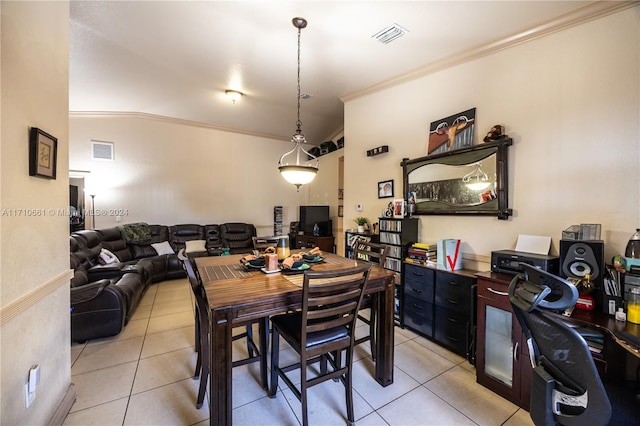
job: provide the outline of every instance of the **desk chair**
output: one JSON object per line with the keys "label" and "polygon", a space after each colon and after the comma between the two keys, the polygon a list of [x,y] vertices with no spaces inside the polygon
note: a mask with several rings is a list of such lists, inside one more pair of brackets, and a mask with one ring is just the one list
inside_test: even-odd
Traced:
{"label": "desk chair", "polygon": [[[358,260],[376,264],[382,267],[384,267],[389,250],[389,246],[382,244],[365,241],[356,241],[353,254],[353,258]],[[376,309],[377,295],[364,295],[361,309],[366,308],[370,309],[369,319],[359,314],[357,318],[369,326],[369,335],[356,339],[355,344],[357,345],[367,341],[370,341],[372,359],[375,360],[376,347],[375,334],[376,326],[375,322],[377,313]]]}
{"label": "desk chair", "polygon": [[[199,275],[194,267],[190,258],[186,258],[183,262],[194,296],[196,304],[195,315],[196,339],[195,345],[198,356],[194,375],[194,379],[200,378],[200,385],[195,408],[200,408],[203,403],[210,371],[210,342],[209,338],[210,330],[210,312],[206,294]],[[234,341],[243,338],[247,339],[248,358],[243,359],[232,362],[233,367],[254,362],[260,362],[260,376],[263,389],[268,389],[267,380],[267,367],[268,317],[245,324],[246,331],[233,336]],[[252,327],[255,322],[259,323],[260,342],[257,346],[253,339]]]}
{"label": "desk chair", "polygon": [[524,272],[515,276],[509,285],[509,297],[516,317],[521,326],[527,341],[533,369],[530,415],[535,425],[607,425],[611,416],[611,405],[585,340],[573,329],[560,319],[552,316],[540,309],[563,310],[576,304],[578,294],[576,287],[565,280],[521,262]]}
{"label": "desk chair", "polygon": [[[280,376],[302,404],[302,412],[303,426],[308,426],[307,408],[308,404],[307,389],[327,380],[340,379],[345,388],[348,422],[353,425],[354,419],[352,384],[352,365],[355,336],[354,332],[358,312],[371,265],[361,265],[345,269],[322,271],[305,271],[303,282],[302,309],[296,312],[278,315],[271,318],[272,328],[271,377],[270,397],[276,396]],[[279,345],[280,335],[299,354],[300,362],[284,367],[279,366]],[[320,374],[308,379],[307,366],[320,361]],[[286,373],[300,369],[300,389],[296,386]],[[347,351],[343,365],[342,358],[342,351]]]}

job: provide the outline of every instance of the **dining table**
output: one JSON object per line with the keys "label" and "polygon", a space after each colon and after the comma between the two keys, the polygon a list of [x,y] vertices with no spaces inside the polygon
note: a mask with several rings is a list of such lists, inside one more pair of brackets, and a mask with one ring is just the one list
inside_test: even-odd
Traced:
{"label": "dining table", "polygon": [[[248,267],[239,262],[244,255],[195,257],[196,266],[206,293],[211,312],[209,402],[211,425],[232,425],[232,328],[256,320],[266,321],[272,315],[301,309],[302,304],[303,270],[282,270],[275,273],[265,273],[261,269]],[[374,302],[373,309],[377,309],[375,359],[374,379],[382,386],[393,384],[394,343],[395,273],[373,264],[364,290],[365,294],[372,294]],[[324,253],[316,263],[309,263],[310,270],[328,270],[352,267],[361,261],[350,259],[331,253]]]}

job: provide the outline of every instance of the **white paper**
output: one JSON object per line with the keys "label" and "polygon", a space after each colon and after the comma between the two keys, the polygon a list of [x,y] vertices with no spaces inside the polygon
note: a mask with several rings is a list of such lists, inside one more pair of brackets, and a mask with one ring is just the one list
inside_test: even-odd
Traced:
{"label": "white paper", "polygon": [[548,255],[549,253],[551,242],[551,236],[540,236],[526,235],[520,234],[518,238],[515,250],[518,251],[539,254],[544,255]]}

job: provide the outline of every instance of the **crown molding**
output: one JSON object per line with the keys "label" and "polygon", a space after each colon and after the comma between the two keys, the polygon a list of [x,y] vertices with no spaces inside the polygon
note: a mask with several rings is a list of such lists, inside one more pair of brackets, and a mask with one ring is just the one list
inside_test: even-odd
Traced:
{"label": "crown molding", "polygon": [[284,137],[267,133],[247,131],[247,130],[219,126],[201,122],[165,116],[147,113],[139,112],[109,111],[69,111],[69,118],[138,118],[164,122],[167,123],[202,128],[252,136],[283,141],[291,141]]}
{"label": "crown molding", "polygon": [[539,24],[494,40],[470,48],[433,62],[409,72],[383,81],[367,88],[339,97],[344,102],[387,89],[394,86],[418,79],[431,74],[493,54],[509,48],[553,34],[636,6],[640,5],[637,0],[625,1],[608,1],[598,0],[591,3]]}

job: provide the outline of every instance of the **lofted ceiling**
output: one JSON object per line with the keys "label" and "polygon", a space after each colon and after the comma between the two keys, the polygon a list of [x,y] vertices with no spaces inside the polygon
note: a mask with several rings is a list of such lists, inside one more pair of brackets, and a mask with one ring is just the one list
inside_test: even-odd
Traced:
{"label": "lofted ceiling", "polygon": [[[343,99],[369,91],[404,76],[419,75],[421,71],[452,56],[494,43],[592,3],[585,1],[326,1],[71,1],[70,33],[70,112],[75,113],[103,112],[151,114],[197,122],[220,128],[279,139],[288,140],[295,131],[296,105],[297,29],[290,23],[293,17],[302,16],[309,21],[301,36],[301,91],[312,96],[301,101],[302,128],[310,144],[318,145],[343,127]],[[408,33],[384,45],[371,36],[393,23],[402,26]],[[234,104],[223,95],[226,89],[240,90],[245,96]]]}

